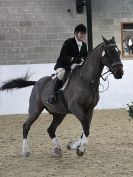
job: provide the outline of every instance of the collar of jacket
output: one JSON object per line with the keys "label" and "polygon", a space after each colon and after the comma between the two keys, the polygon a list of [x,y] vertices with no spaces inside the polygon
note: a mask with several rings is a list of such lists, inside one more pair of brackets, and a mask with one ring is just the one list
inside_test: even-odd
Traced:
{"label": "collar of jacket", "polygon": [[78,46],[82,46],[82,41],[79,41],[76,37],[75,35],[75,39]]}

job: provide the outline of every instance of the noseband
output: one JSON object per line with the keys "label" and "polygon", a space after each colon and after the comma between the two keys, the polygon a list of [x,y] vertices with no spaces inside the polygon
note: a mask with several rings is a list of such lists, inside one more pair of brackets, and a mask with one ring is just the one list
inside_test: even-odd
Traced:
{"label": "noseband", "polygon": [[112,72],[115,67],[118,66],[123,66],[122,62],[120,61],[118,62],[114,62],[109,68],[111,72]]}

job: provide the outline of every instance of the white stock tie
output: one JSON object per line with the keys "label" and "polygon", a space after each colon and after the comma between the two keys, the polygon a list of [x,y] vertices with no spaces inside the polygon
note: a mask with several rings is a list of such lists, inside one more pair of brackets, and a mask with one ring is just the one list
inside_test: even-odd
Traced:
{"label": "white stock tie", "polygon": [[78,47],[80,53],[81,47],[82,45],[79,43],[78,42]]}

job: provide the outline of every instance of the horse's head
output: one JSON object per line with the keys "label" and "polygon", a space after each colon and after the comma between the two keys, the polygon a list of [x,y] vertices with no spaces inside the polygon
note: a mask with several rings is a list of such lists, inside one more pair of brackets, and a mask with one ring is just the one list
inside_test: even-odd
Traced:
{"label": "horse's head", "polygon": [[115,39],[113,36],[112,39],[108,40],[103,37],[104,45],[104,49],[102,53],[102,63],[108,67],[116,79],[121,79],[123,75],[124,71],[123,73],[123,65],[120,58],[120,53],[121,53],[116,44]]}

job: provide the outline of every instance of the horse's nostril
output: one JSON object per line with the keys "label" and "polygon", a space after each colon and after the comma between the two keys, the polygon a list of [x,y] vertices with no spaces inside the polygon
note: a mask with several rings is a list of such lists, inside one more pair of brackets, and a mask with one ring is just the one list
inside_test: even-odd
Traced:
{"label": "horse's nostril", "polygon": [[123,72],[119,71],[118,70],[115,74],[115,78],[120,79],[122,78],[123,74]]}

